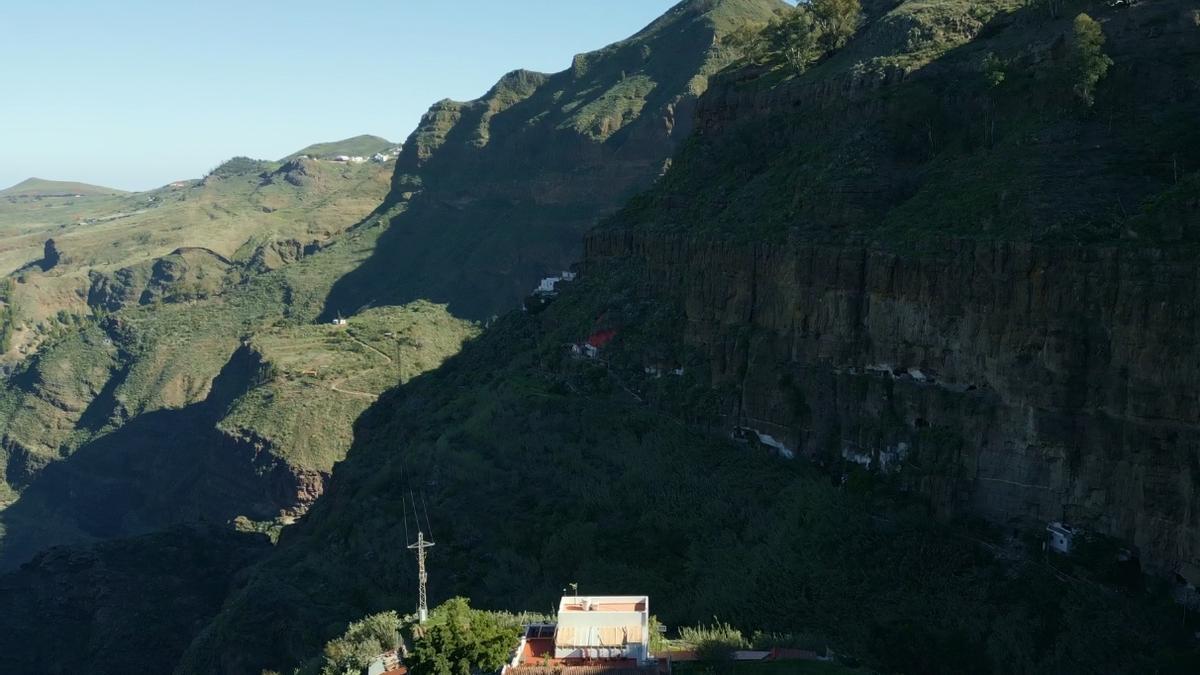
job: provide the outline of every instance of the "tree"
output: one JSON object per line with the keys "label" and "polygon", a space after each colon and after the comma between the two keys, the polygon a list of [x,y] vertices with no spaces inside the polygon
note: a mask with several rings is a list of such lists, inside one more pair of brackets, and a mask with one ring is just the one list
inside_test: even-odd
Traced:
{"label": "tree", "polygon": [[827,54],[844,46],[860,27],[863,20],[861,0],[812,0],[808,6],[818,33],[818,41],[823,52]]}
{"label": "tree", "polygon": [[985,57],[982,66],[985,82],[989,88],[994,88],[1003,83],[1006,78],[1006,74],[1004,61],[998,57],[993,52],[989,52]]}
{"label": "tree", "polygon": [[820,57],[820,38],[812,13],[801,7],[784,14],[767,29],[766,35],[769,51],[779,55],[788,66],[797,74],[803,73],[814,62]]}
{"label": "tree", "polygon": [[434,609],[426,623],[412,627],[414,647],[406,661],[412,675],[469,675],[478,671],[493,672],[503,668],[520,637],[520,622],[494,613],[471,609],[465,598],[454,598]]}
{"label": "tree", "polygon": [[1074,20],[1071,50],[1068,65],[1068,72],[1073,93],[1088,107],[1094,105],[1094,94],[1096,85],[1106,74],[1113,61],[1103,51],[1105,39],[1101,25],[1085,13],[1081,13]]}
{"label": "tree", "polygon": [[766,53],[776,55],[797,74],[803,73],[811,65],[823,57],[845,45],[862,24],[861,0],[812,0],[799,5],[794,9],[784,11],[762,32],[763,46],[758,50],[748,50],[749,53]]}

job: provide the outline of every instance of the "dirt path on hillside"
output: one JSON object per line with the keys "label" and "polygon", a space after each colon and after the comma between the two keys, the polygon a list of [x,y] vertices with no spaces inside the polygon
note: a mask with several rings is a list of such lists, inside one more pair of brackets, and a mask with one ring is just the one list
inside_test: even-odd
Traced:
{"label": "dirt path on hillside", "polygon": [[[346,389],[339,387],[352,376],[347,376],[334,381],[330,385],[330,390],[347,395],[363,398],[373,401],[378,400],[379,396],[372,393]],[[390,365],[394,362],[391,357],[373,346],[361,340],[352,334],[347,333],[351,340],[381,357],[386,361],[386,365]]]}
{"label": "dirt path on hillside", "polygon": [[343,389],[338,386],[350,378],[341,378],[330,384],[330,388],[332,391],[347,395],[363,398],[373,401],[378,400],[378,395],[359,391]]}

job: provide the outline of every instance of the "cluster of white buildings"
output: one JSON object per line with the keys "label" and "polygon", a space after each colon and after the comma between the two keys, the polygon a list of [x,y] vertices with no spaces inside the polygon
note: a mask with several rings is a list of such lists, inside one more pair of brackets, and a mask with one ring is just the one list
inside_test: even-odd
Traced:
{"label": "cluster of white buildings", "polygon": [[538,286],[534,291],[535,294],[546,295],[553,295],[557,293],[557,285],[561,282],[570,282],[576,279],[576,273],[568,271],[563,271],[558,275],[544,278],[540,281]]}

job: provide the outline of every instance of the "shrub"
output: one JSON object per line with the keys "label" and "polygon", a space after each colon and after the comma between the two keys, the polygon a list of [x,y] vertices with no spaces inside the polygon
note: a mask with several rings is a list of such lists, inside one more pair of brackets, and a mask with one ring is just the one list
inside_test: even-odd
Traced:
{"label": "shrub", "polygon": [[752,648],[758,650],[769,650],[775,648],[801,649],[811,651],[819,654],[825,652],[829,642],[824,636],[808,633],[771,633],[756,631],[752,636],[750,642]]}
{"label": "shrub", "polygon": [[710,626],[684,627],[680,629],[680,639],[694,646],[698,660],[708,662],[717,662],[731,659],[736,650],[746,648],[748,644],[740,631],[727,624],[715,623]]}
{"label": "shrub", "polygon": [[985,83],[990,88],[994,88],[1003,83],[1006,78],[1005,63],[993,53],[989,52],[985,57],[982,66]]}
{"label": "shrub", "polygon": [[809,66],[845,45],[862,24],[863,16],[860,0],[811,0],[791,9],[781,11],[778,18],[764,29],[756,42],[745,49],[749,59],[757,61],[780,60],[797,74],[804,72]]}
{"label": "shrub", "polygon": [[324,649],[324,663],[320,672],[324,675],[334,675],[355,674],[369,666],[371,661],[386,651],[397,649],[399,641],[400,618],[394,610],[369,616],[357,622],[351,623],[346,632],[340,637],[327,643]]}
{"label": "shrub", "polygon": [[521,623],[512,617],[471,609],[466,598],[453,598],[435,609],[426,623],[413,627],[414,647],[408,658],[409,672],[415,675],[455,675],[480,671],[491,672],[500,670],[508,660],[511,651],[520,639]]}

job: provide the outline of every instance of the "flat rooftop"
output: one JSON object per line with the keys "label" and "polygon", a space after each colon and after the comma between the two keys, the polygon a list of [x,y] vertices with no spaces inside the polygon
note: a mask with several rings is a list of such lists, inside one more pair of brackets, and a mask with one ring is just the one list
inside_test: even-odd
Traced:
{"label": "flat rooftop", "polygon": [[558,613],[579,612],[646,612],[648,605],[648,596],[564,596],[561,600]]}

